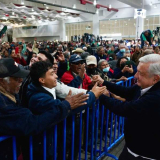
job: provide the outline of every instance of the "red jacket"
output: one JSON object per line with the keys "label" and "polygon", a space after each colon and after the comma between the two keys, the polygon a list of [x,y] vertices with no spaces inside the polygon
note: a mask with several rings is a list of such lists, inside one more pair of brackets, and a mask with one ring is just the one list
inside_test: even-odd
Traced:
{"label": "red jacket", "polygon": [[[63,75],[61,79],[61,83],[62,82],[67,85],[68,84],[74,79],[74,77],[71,71],[69,70],[70,71],[66,71]],[[82,84],[82,88],[88,90],[88,88],[92,83],[91,79],[90,78],[86,73],[84,76],[84,78]],[[80,89],[80,86],[79,87]]]}

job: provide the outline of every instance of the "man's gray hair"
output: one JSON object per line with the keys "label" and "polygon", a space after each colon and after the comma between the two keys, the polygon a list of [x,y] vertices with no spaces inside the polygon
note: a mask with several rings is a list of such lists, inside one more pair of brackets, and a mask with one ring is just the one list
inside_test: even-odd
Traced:
{"label": "man's gray hair", "polygon": [[156,54],[151,54],[144,56],[139,59],[139,62],[144,63],[150,63],[149,69],[149,73],[152,75],[160,75],[160,55]]}
{"label": "man's gray hair", "polygon": [[107,60],[103,59],[101,59],[98,63],[98,67],[99,69],[102,63],[103,62],[107,62],[108,64]]}

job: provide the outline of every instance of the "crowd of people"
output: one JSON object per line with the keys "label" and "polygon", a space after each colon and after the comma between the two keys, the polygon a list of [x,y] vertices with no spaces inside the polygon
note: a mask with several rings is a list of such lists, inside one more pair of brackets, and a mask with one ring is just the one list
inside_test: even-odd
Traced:
{"label": "crowd of people", "polygon": [[[76,137],[74,141],[74,160],[78,160],[79,140],[80,110],[85,116],[85,109],[89,107],[91,115],[93,104],[99,97],[100,102],[107,108],[117,115],[127,117],[125,128],[125,135],[126,145],[121,156],[121,160],[126,160],[134,159],[134,152],[139,157],[144,159],[152,158],[156,159],[160,158],[157,148],[152,149],[148,146],[157,146],[153,143],[159,144],[160,140],[158,133],[159,128],[153,133],[147,129],[152,127],[152,121],[156,129],[159,118],[158,98],[160,74],[160,52],[159,47],[154,40],[151,45],[145,45],[141,48],[141,41],[127,40],[98,41],[93,43],[77,42],[48,42],[50,41],[37,42],[35,37],[34,42],[26,42],[23,40],[20,42],[5,42],[0,45],[0,135],[5,135],[18,136],[19,142],[17,146],[19,154],[23,160],[29,160],[29,136],[34,134],[33,141],[33,158],[39,160],[43,159],[42,150],[43,150],[42,131],[47,130],[47,160],[53,159],[53,150],[52,139],[53,125],[58,124],[58,138],[59,144],[63,141],[62,137],[63,125],[61,121],[67,118],[67,124],[66,159],[71,160],[71,145],[72,115],[75,115],[75,129]],[[10,160],[12,157],[11,150],[12,146],[10,140],[0,142],[0,155],[1,159]],[[137,81],[133,81],[132,84],[137,83],[132,87],[127,88],[114,84],[119,81],[126,81],[130,76],[135,76]],[[63,159],[62,151],[63,147],[60,145],[57,151],[57,160]],[[148,132],[153,139],[146,142],[148,139],[146,132]],[[143,95],[139,93],[144,89]],[[145,147],[145,143],[149,143]]]}

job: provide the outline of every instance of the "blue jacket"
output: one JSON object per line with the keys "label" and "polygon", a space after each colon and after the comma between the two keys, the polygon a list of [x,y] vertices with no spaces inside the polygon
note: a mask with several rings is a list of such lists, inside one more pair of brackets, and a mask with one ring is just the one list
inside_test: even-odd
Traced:
{"label": "blue jacket", "polygon": [[118,51],[120,52],[116,53],[117,59],[118,59],[124,56],[124,52]]}
{"label": "blue jacket", "polygon": [[93,56],[95,56],[97,60],[97,65],[99,61],[99,60],[104,59],[106,60],[107,56],[106,58],[106,55],[100,56],[102,55],[98,55],[97,53]]}
{"label": "blue jacket", "polygon": [[[37,115],[47,112],[48,109],[51,108],[55,109],[55,115],[59,115],[60,116],[55,117],[55,122],[59,122],[63,120],[65,117],[60,115],[61,109],[58,106],[69,102],[65,101],[67,100],[61,101],[58,99],[53,99],[53,95],[42,87],[43,86],[35,86],[35,85],[31,83],[28,87],[28,91],[27,93],[29,100],[29,108],[33,113]],[[34,159],[39,159],[39,160],[43,159],[43,146],[41,145],[43,142],[43,134],[40,134],[33,137],[34,141],[34,146],[33,151],[34,155]],[[47,158],[53,158],[53,147],[52,143],[53,133],[52,134],[53,129],[51,128],[52,129],[48,129],[46,133],[47,133]],[[85,109],[93,104],[95,100],[95,94],[94,96],[93,92],[89,92],[89,98],[87,101],[87,105],[85,105],[76,109],[72,110],[69,114],[67,111],[66,115],[71,115],[79,112]],[[24,150],[26,150],[25,148]],[[27,160],[27,157],[26,158]]]}
{"label": "blue jacket", "polygon": [[[56,109],[51,107],[49,108],[44,112],[38,115],[33,114],[30,110],[26,108],[21,108],[23,107],[18,105],[20,104],[14,102],[4,95],[0,93],[0,136],[7,136],[5,135],[14,136],[25,136],[33,134],[37,134],[43,131],[47,128],[52,126],[57,123],[59,117],[65,117],[70,114],[67,112],[70,111],[70,106],[68,102],[65,102],[58,106],[57,107]],[[9,139],[2,142],[0,142],[0,159],[3,160],[9,160],[13,159],[12,154],[12,139]],[[17,141],[17,151],[19,146]],[[55,112],[55,110],[59,110],[59,112]]]}
{"label": "blue jacket", "polygon": [[139,155],[150,158],[155,159],[160,159],[159,147],[158,147],[160,143],[160,134],[159,136],[160,130],[159,124],[160,122],[160,82],[157,83],[148,90],[145,94],[141,96],[141,89],[140,87],[136,85],[131,87],[125,87],[108,82],[105,81],[103,85],[105,85],[109,91],[124,98],[126,98],[127,102],[121,102],[121,101],[104,96],[101,96],[101,102],[112,112],[120,116],[126,117],[124,129],[124,133],[125,137],[126,145],[131,151]]}
{"label": "blue jacket", "polygon": [[[45,90],[43,87],[39,86],[35,86],[35,85],[31,83],[28,87],[28,90],[27,95],[29,99],[29,109],[35,114],[40,114],[46,112],[49,108],[55,109],[55,114],[59,114],[61,112],[61,108],[59,108],[57,107],[62,105],[69,104],[68,101],[64,100],[65,101],[61,101],[58,99],[53,99],[53,98],[52,94]],[[86,102],[88,103],[86,105],[79,107],[78,108],[73,110],[70,113],[70,110],[68,110],[70,115],[73,114],[77,113],[85,109],[89,106],[90,106],[94,103],[96,99],[94,93],[92,92],[88,92],[89,96],[89,98]],[[55,118],[55,121],[59,121],[65,118],[63,115],[62,117],[57,117],[58,119],[56,120]]]}

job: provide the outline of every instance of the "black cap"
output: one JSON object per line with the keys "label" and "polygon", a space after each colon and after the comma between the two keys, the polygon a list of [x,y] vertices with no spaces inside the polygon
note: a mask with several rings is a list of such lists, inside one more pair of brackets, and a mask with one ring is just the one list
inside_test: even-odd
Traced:
{"label": "black cap", "polygon": [[0,78],[11,77],[25,78],[29,73],[29,71],[24,69],[20,68],[16,62],[11,58],[2,58],[4,59],[0,59],[0,66],[3,67],[4,65],[4,70],[1,70],[0,68]]}

